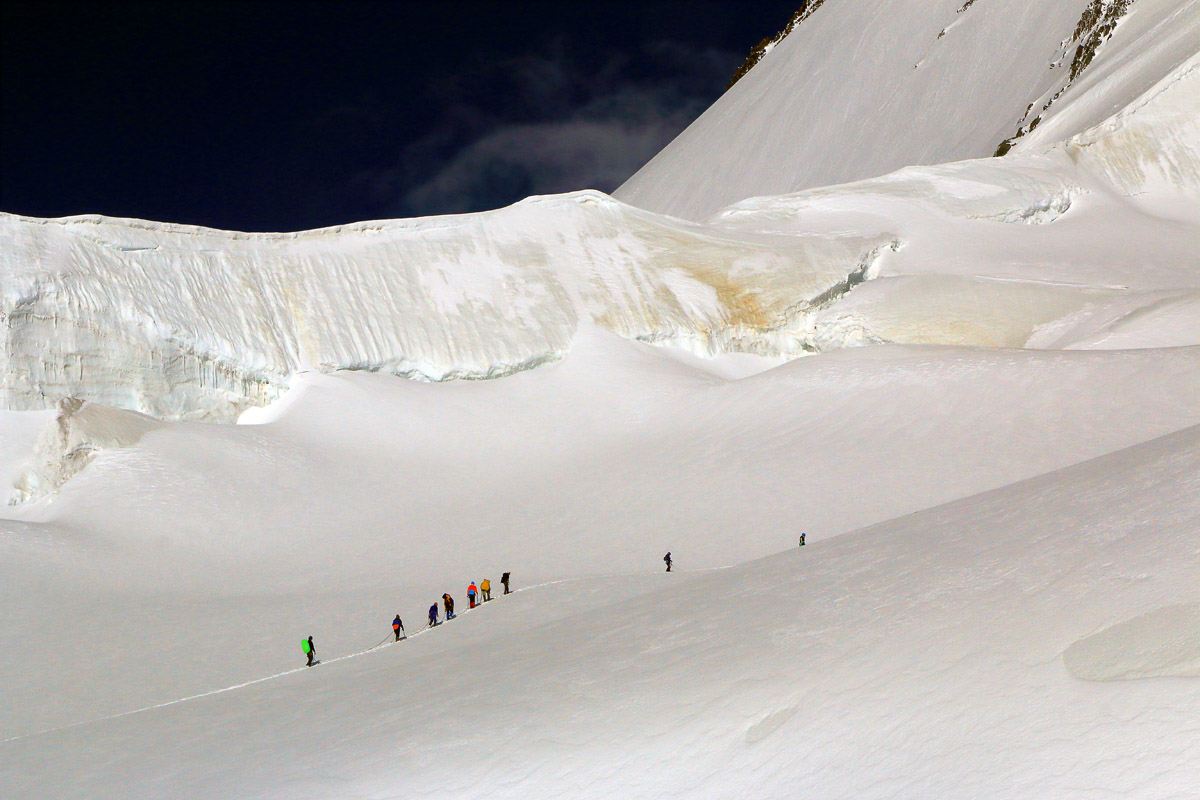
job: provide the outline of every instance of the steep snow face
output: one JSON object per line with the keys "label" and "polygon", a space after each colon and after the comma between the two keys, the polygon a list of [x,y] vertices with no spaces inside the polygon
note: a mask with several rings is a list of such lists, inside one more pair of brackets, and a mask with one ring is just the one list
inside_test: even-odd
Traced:
{"label": "steep snow face", "polygon": [[72,396],[165,418],[226,419],[278,397],[299,370],[368,369],[432,379],[501,376],[563,357],[581,324],[596,324],[626,337],[679,346],[705,356],[738,351],[784,357],[860,344],[892,342],[1029,347],[1135,347],[1200,344],[1200,274],[1193,259],[1200,222],[1200,58],[1192,58],[1103,124],[1043,151],[900,171],[882,178],[739,203],[699,225],[635,209],[594,192],[532,199],[495,213],[372,223],[294,234],[244,234],[98,217],[45,220],[0,216],[0,259],[5,346],[0,356],[0,387],[7,408],[44,408]]}
{"label": "steep snow face", "polygon": [[775,195],[884,174],[902,167],[991,156],[1001,142],[1019,133],[1017,148],[1063,140],[1097,124],[1139,96],[1197,52],[1200,35],[1200,4],[1194,0],[990,0],[965,4],[960,0],[844,0],[823,4],[773,48],[712,107],[615,193],[615,197],[640,207],[690,219],[704,219],[722,207],[753,196]]}
{"label": "steep snow face", "polygon": [[38,220],[8,215],[0,218],[0,316],[4,321],[0,383],[6,408],[43,408],[65,397],[83,398],[160,417],[230,419],[247,406],[263,405],[283,392],[291,375],[304,369],[367,369],[428,378],[495,377],[562,357],[582,320],[631,338],[673,342],[706,355],[727,350],[776,351],[791,346],[781,333],[791,318],[861,277],[892,243],[887,237],[797,237],[704,228],[633,209],[595,192],[532,199],[499,211],[465,216],[362,224],[296,234],[245,234],[99,217]]}

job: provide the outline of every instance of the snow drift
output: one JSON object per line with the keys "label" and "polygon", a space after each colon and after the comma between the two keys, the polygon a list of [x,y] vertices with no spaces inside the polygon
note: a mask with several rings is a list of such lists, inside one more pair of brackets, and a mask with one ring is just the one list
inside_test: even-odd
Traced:
{"label": "snow drift", "polygon": [[1083,680],[1103,681],[1126,680],[1159,677],[1183,677],[1200,678],[1200,604],[1185,604],[1156,609],[1116,624],[1073,643],[1064,653],[1064,664],[1072,676]]}

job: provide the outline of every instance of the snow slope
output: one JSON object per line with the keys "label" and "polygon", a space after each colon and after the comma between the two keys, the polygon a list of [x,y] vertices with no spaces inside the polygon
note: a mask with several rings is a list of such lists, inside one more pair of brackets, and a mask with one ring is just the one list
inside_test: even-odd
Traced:
{"label": "snow slope", "polygon": [[[822,4],[682,134],[615,192],[616,198],[642,208],[694,220],[705,219],[723,207],[749,197],[780,194],[883,175],[900,168],[991,156],[1000,143],[1038,119],[1034,132],[1018,140],[1018,150],[1036,149],[1083,133],[1133,101],[1200,51],[1200,4],[1194,0],[1061,0],[990,0],[967,3],[957,0],[843,0]],[[1102,39],[1091,63],[1072,81],[1071,65],[1082,42],[1073,39],[1086,11],[1095,5],[1105,9],[1127,6],[1110,38]]]}
{"label": "snow slope", "polygon": [[[467,581],[511,569],[519,585],[616,573],[641,573],[672,548],[682,570],[721,567],[790,548],[802,530],[814,541],[1036,475],[1200,422],[1200,348],[1106,352],[1051,352],[889,347],[857,349],[799,361],[738,381],[725,381],[673,361],[667,351],[595,331],[565,361],[498,381],[433,384],[365,374],[308,375],[275,421],[261,425],[159,424],[122,448],[104,450],[54,497],[7,510],[17,522],[0,537],[0,602],[15,618],[0,634],[0,681],[13,692],[0,731],[9,736],[203,692],[236,676],[270,675],[293,662],[296,625],[302,624],[333,652],[348,652],[379,640],[394,612],[419,622],[431,600],[449,589],[459,600]],[[68,631],[80,609],[104,638],[86,651]],[[119,438],[101,425],[87,441]]]}
{"label": "snow slope", "polygon": [[1200,684],[1193,679],[1079,680],[1070,673],[1102,668],[1105,651],[1079,656],[1081,644],[1114,630],[1152,659],[1166,647],[1200,659],[1200,637],[1174,609],[1200,605],[1196,536],[1200,529],[1200,428],[1195,427],[1078,466],[715,573],[609,579],[585,610],[555,619],[556,607],[575,609],[581,584],[559,583],[507,598],[407,642],[342,660],[326,649],[326,664],[214,695],[73,728],[4,741],[0,776],[11,797],[247,796],[378,797],[594,797],[1095,797],[1182,798],[1200,784],[1195,720],[1200,708]]}

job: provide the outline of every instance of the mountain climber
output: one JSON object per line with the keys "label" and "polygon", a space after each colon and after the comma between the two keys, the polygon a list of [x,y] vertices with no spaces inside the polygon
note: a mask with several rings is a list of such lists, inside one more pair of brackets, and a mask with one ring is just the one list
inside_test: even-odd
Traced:
{"label": "mountain climber", "polygon": [[805,533],[801,533],[799,539],[799,546],[802,547],[805,545],[805,538],[806,534]]}
{"label": "mountain climber", "polygon": [[399,641],[404,630],[402,620],[399,614],[397,614],[394,619],[392,625],[395,636],[395,640]]}
{"label": "mountain climber", "polygon": [[476,605],[477,588],[475,583],[471,582],[468,587],[467,592],[469,603],[469,608],[473,609]]}
{"label": "mountain climber", "polygon": [[481,602],[487,602],[491,600],[490,590],[491,586],[489,579],[484,579],[480,584],[481,598]]}
{"label": "mountain climber", "polygon": [[672,557],[670,551],[668,551],[663,558],[666,565],[666,572],[671,572],[672,566]]}
{"label": "mountain climber", "polygon": [[445,610],[445,614],[447,621],[456,617],[453,611],[454,605],[452,597],[446,592],[442,597]]}
{"label": "mountain climber", "polygon": [[510,593],[509,583],[510,579],[510,572],[504,572],[501,578],[501,582],[504,588],[504,594],[506,595]]}
{"label": "mountain climber", "polygon": [[306,666],[310,667],[314,665],[315,652],[315,645],[313,641],[313,637],[310,635],[307,639],[302,641],[302,650],[307,656],[307,662]]}
{"label": "mountain climber", "polygon": [[429,626],[432,627],[438,625],[438,606],[436,602],[430,606],[428,614],[429,614]]}

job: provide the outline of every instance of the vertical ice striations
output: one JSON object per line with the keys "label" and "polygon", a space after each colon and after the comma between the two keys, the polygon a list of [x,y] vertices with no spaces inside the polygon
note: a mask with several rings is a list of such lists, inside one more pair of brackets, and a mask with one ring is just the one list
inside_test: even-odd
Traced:
{"label": "vertical ice striations", "polygon": [[802,237],[711,229],[632,209],[596,192],[534,198],[498,211],[461,216],[369,223],[291,234],[241,234],[185,226],[91,217],[44,220],[0,216],[3,339],[0,373],[5,408],[45,408],[66,397],[77,397],[160,417],[229,419],[243,408],[269,402],[298,370],[367,369],[431,379],[493,377],[562,357],[581,321],[593,322],[626,337],[678,343],[704,353],[796,347],[778,333],[800,308],[864,268],[889,241],[887,237]]}

